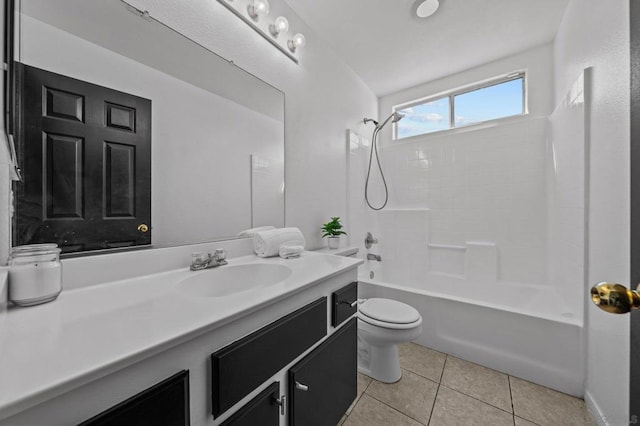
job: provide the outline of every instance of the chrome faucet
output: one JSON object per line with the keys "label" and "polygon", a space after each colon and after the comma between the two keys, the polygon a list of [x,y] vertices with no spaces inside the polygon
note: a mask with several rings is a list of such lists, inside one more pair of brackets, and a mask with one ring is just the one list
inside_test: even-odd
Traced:
{"label": "chrome faucet", "polygon": [[368,255],[367,253],[367,260],[371,260],[382,261],[382,259],[380,255],[373,254],[369,253]]}
{"label": "chrome faucet", "polygon": [[217,249],[213,254],[210,253],[205,257],[202,253],[196,252],[192,254],[192,262],[190,266],[190,270],[195,271],[221,266],[227,264],[226,258],[226,254],[225,250],[221,249]]}

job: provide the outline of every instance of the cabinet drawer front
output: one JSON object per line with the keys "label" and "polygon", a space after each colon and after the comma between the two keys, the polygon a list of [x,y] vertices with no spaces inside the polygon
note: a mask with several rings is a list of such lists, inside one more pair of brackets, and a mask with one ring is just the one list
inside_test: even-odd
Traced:
{"label": "cabinet drawer front", "polygon": [[350,306],[353,302],[357,300],[358,296],[357,282],[354,282],[332,293],[332,327],[338,327],[343,322],[357,312],[357,305]]}
{"label": "cabinet drawer front", "polygon": [[258,425],[265,426],[279,426],[279,406],[278,402],[279,394],[279,382],[275,382],[259,394],[224,422],[220,426],[254,426]]}
{"label": "cabinet drawer front", "polygon": [[144,426],[165,425],[186,426],[190,424],[189,400],[189,372],[185,370],[151,387],[86,421],[78,426],[109,426],[132,425]]}
{"label": "cabinet drawer front", "polygon": [[321,426],[333,424],[337,424],[357,395],[357,318],[352,318],[317,348],[289,370],[289,413],[290,425],[311,426]]}
{"label": "cabinet drawer front", "polygon": [[227,410],[326,335],[327,327],[327,316],[326,297],[322,297],[300,309],[227,346],[211,355],[212,367],[212,409],[214,418]]}

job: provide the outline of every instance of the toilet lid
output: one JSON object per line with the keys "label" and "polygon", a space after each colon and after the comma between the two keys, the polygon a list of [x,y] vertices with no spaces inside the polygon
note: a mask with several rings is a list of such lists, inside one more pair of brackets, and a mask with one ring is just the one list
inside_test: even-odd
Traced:
{"label": "toilet lid", "polygon": [[406,324],[413,323],[421,319],[421,317],[418,311],[409,305],[393,300],[381,298],[372,298],[359,305],[359,312],[363,315],[381,322],[400,324]]}

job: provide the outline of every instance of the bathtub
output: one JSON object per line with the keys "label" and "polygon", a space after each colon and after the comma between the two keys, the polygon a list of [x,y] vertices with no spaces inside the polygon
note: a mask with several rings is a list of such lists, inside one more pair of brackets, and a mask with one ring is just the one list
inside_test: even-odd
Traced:
{"label": "bathtub", "polygon": [[491,283],[470,282],[463,277],[426,273],[420,277],[408,276],[402,271],[409,271],[414,268],[393,268],[393,264],[366,261],[359,269],[359,298],[383,297],[398,300],[415,307],[423,317],[423,333],[415,342],[421,345],[474,362],[499,371],[578,397],[583,397],[585,371],[583,321],[562,303],[562,299],[550,286],[538,286],[498,281]]}

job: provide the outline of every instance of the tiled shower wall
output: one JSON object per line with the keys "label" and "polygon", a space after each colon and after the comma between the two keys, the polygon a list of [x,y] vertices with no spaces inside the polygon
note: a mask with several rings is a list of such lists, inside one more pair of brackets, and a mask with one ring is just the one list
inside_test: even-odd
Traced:
{"label": "tiled shower wall", "polygon": [[[428,235],[429,257],[452,270],[439,271],[431,264],[431,271],[459,274],[465,270],[455,271],[455,263],[461,263],[469,244],[497,248],[497,279],[535,284],[547,284],[547,251],[546,118],[521,118],[482,128],[465,129],[413,138],[409,142],[397,141],[383,147],[380,152],[390,192],[388,210],[408,210],[404,215],[415,215],[414,209],[428,209]],[[406,246],[402,254],[418,263],[425,264],[424,251]],[[380,226],[387,222],[383,213],[377,222]],[[380,182],[374,178],[371,184],[379,190]],[[416,234],[421,234],[425,229],[415,229]]]}
{"label": "tiled shower wall", "polygon": [[[367,208],[363,196],[369,153],[371,133],[360,136],[349,132],[349,225],[351,244],[360,246],[363,258],[367,253],[361,242],[366,231],[372,231],[381,241],[369,251],[383,256],[383,268],[400,272],[398,280],[424,281],[424,275],[436,273],[456,276],[479,284],[498,280],[553,287],[575,317],[582,319],[583,299],[574,295],[583,293],[584,276],[585,164],[585,106],[579,103],[582,79],[555,105],[552,94],[549,45],[528,52],[392,95],[380,99],[381,119],[393,105],[432,91],[440,90],[511,69],[527,68],[528,114],[476,126],[392,141],[390,125],[381,132],[379,151],[390,193],[388,206],[378,213]],[[369,193],[374,205],[381,205],[383,185],[374,162]]]}

